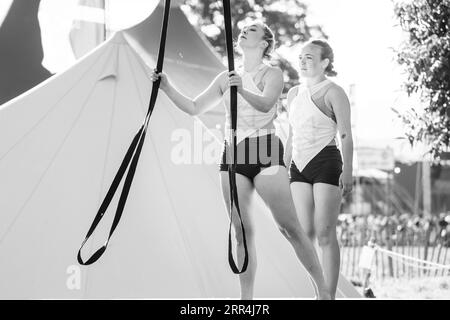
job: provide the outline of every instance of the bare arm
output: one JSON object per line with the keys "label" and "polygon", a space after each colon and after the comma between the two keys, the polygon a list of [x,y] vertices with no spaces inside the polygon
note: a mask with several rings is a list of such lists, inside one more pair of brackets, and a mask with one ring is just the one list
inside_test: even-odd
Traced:
{"label": "bare arm", "polygon": [[351,117],[350,104],[347,96],[345,92],[342,88],[335,86],[328,91],[325,98],[326,102],[330,104],[334,111],[337,123],[339,135],[342,144],[343,162],[343,171],[340,182],[343,189],[344,195],[350,192],[352,188],[352,183],[353,145],[351,125]]}
{"label": "bare arm", "polygon": [[242,83],[240,77],[236,77],[236,79],[232,76],[238,74],[235,72],[230,72],[230,85],[237,85],[239,94],[252,106],[259,111],[264,112],[269,112],[273,107],[276,103],[280,96],[282,92],[283,86],[283,76],[282,71],[278,68],[270,67],[265,76],[264,81],[264,89],[262,94],[256,94],[247,90],[242,87]]}
{"label": "bare arm", "polygon": [[[166,75],[160,73],[161,81],[160,87],[178,108],[191,115],[197,115],[203,113],[217,105],[222,96],[222,84],[226,78],[227,72],[224,71],[217,76],[206,89],[195,98],[192,99],[183,94],[172,85]],[[157,77],[154,72],[150,75],[153,82]]]}
{"label": "bare arm", "polygon": [[[284,161],[287,167],[290,163],[292,158],[292,129],[290,125],[289,126],[288,139],[287,139],[285,148]],[[298,86],[294,87],[293,87],[288,91],[287,96],[287,108],[288,116],[291,108],[291,103],[298,91]]]}

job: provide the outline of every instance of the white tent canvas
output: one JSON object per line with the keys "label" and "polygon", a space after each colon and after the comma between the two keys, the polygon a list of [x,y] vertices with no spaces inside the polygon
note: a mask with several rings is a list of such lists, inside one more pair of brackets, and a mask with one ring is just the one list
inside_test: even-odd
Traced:
{"label": "white tent canvas", "polygon": [[[228,217],[222,200],[216,164],[178,164],[173,161],[174,142],[171,135],[178,130],[188,130],[193,136],[197,120],[178,111],[161,91],[151,119],[148,133],[122,219],[104,256],[92,266],[78,266],[76,259],[78,249],[133,137],[144,119],[151,90],[147,64],[154,67],[163,9],[159,6],[149,18],[135,27],[118,33],[66,71],[57,75],[0,107],[0,298],[239,298],[239,282],[228,266],[227,253]],[[257,236],[258,266],[255,295],[259,298],[313,298],[313,291],[306,272],[298,261],[293,250],[278,230],[268,210],[256,196],[254,203]],[[165,69],[179,88],[192,95],[197,94],[224,67],[189,23],[179,8],[172,8],[167,47]],[[107,215],[84,252],[98,248],[106,238],[117,201],[117,195]],[[223,122],[223,110],[218,109],[201,117],[209,129]],[[358,292],[342,277],[339,286],[338,297],[359,297]],[[219,142],[210,137],[210,147]]]}

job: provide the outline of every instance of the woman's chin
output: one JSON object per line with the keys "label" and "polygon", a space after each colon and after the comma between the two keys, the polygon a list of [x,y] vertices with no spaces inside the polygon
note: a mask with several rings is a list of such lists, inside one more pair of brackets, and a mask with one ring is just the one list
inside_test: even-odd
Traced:
{"label": "woman's chin", "polygon": [[242,50],[244,50],[246,48],[245,43],[243,43],[240,39],[237,43],[237,47]]}
{"label": "woman's chin", "polygon": [[305,71],[300,70],[299,75],[301,77],[306,78],[310,77],[309,73]]}

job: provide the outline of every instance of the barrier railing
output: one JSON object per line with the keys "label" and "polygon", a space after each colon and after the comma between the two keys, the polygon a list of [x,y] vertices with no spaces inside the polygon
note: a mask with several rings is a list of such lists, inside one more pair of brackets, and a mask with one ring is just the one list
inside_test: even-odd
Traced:
{"label": "barrier railing", "polygon": [[373,280],[389,278],[406,278],[450,276],[450,255],[448,251],[450,247],[450,239],[445,228],[429,226],[425,228],[411,228],[385,225],[384,228],[371,228],[363,224],[352,228],[339,226],[338,231],[338,238],[341,249],[341,272],[351,280],[360,281],[369,274]]}

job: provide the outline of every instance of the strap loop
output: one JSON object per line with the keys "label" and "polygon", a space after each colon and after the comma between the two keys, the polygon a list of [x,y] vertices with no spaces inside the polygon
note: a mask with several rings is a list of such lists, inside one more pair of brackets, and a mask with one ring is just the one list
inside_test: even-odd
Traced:
{"label": "strap loop", "polygon": [[[236,274],[240,274],[245,272],[247,268],[249,258],[244,225],[242,219],[238,199],[238,195],[236,183],[237,143],[236,133],[237,123],[237,86],[230,86],[230,104],[231,126],[231,136],[230,138],[231,146],[230,150],[232,154],[232,163],[228,165],[229,180],[230,188],[230,221],[228,243],[228,258],[231,269]],[[240,220],[240,225],[242,232],[244,251],[244,262],[241,270],[239,270],[233,258],[232,247],[231,230],[233,214],[233,206],[234,204]],[[233,45],[231,19],[230,0],[223,0],[224,16],[226,39],[226,43],[228,63],[229,72],[234,71],[234,64]]]}
{"label": "strap loop", "polygon": [[[82,265],[89,265],[95,262],[103,255],[114,232],[121,218],[127,199],[134,176],[145,139],[146,134],[149,121],[155,105],[159,89],[160,80],[153,82],[151,95],[147,114],[141,127],[134,137],[106,195],[78,252],[77,259],[78,263]],[[127,169],[129,167],[120,196],[112,225],[107,239],[103,246],[96,251],[91,257],[84,261],[81,256],[81,251],[103,217],[108,207],[114,196]],[[165,0],[164,15],[159,48],[157,64],[156,70],[159,74],[162,70],[163,66],[165,46],[170,8],[170,0]]]}

